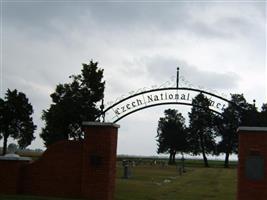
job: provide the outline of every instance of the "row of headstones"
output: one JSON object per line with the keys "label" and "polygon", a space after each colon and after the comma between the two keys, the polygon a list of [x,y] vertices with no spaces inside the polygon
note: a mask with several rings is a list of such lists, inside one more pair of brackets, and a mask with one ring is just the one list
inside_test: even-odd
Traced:
{"label": "row of headstones", "polygon": [[[152,160],[148,160],[136,159],[137,160],[131,159],[125,159],[121,160],[121,162],[123,166],[127,160],[128,166],[129,164],[132,168],[133,167],[141,165],[143,166],[144,165],[155,166],[166,167],[168,166],[168,162],[165,160],[155,160],[157,159]],[[175,164],[178,165],[184,165],[185,159],[181,158],[183,159],[177,160],[178,162]],[[119,161],[118,163],[120,163]]]}
{"label": "row of headstones", "polygon": [[[124,179],[128,179],[128,178],[132,177],[132,168],[134,168],[136,166],[140,165],[140,163],[137,163],[136,165],[135,161],[131,160],[122,160],[123,173],[123,177]],[[185,165],[184,161],[185,161],[183,158],[181,163],[176,165],[176,168],[179,173],[180,176],[184,173],[186,172]],[[162,168],[166,168],[167,166],[167,162],[158,162]],[[157,164],[156,160],[150,163],[152,165],[157,165]]]}
{"label": "row of headstones", "polygon": [[129,160],[126,159],[122,160],[122,165],[125,165],[127,161],[127,164],[132,167],[140,166],[140,165],[144,166],[142,165],[156,166],[167,167],[168,163],[166,161],[156,160]]}
{"label": "row of headstones", "polygon": [[[152,160],[140,159],[130,159],[132,158],[128,159],[118,160],[119,161],[118,164],[121,161],[122,162],[126,160],[127,160],[128,163],[129,161],[129,165],[131,165],[133,167],[141,165],[142,165],[159,166],[164,167],[168,166],[168,164],[167,160],[160,160],[156,159]],[[179,159],[181,160],[177,160],[178,162],[176,163],[180,163],[185,161],[185,159]]]}

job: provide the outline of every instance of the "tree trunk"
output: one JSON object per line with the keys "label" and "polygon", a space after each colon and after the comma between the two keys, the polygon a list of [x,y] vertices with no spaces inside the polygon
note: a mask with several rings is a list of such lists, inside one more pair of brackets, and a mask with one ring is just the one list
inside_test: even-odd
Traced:
{"label": "tree trunk", "polygon": [[228,150],[226,150],[225,157],[224,167],[227,168],[229,168],[229,156],[230,154]]}
{"label": "tree trunk", "polygon": [[181,152],[182,157],[181,158],[182,166],[182,170],[185,174],[186,171],[185,168],[185,161],[183,152]]}
{"label": "tree trunk", "polygon": [[209,167],[208,161],[206,156],[205,153],[205,147],[203,143],[203,139],[204,138],[200,137],[200,142],[201,150],[202,154],[205,167]]}
{"label": "tree trunk", "polygon": [[3,144],[2,155],[5,155],[7,150],[7,139],[8,139],[5,135],[4,137]]}
{"label": "tree trunk", "polygon": [[226,140],[227,144],[226,142],[225,154],[225,158],[224,165],[225,168],[229,168],[229,156],[232,148],[232,144],[231,140],[232,142],[232,137],[229,136],[227,142]]}
{"label": "tree trunk", "polygon": [[232,145],[229,141],[229,145],[228,143],[226,147],[225,158],[224,167],[227,168],[229,168],[229,157],[231,149],[231,145]]}
{"label": "tree trunk", "polygon": [[171,165],[172,163],[172,151],[170,151],[169,160],[168,164]]}
{"label": "tree trunk", "polygon": [[173,151],[172,164],[175,164],[175,160],[176,152],[175,150]]}
{"label": "tree trunk", "polygon": [[176,151],[172,150],[170,150],[169,163],[169,165],[171,165],[175,163],[175,159]]}
{"label": "tree trunk", "polygon": [[202,153],[205,167],[209,167],[208,161],[206,155],[205,156],[205,151],[203,150],[202,149]]}

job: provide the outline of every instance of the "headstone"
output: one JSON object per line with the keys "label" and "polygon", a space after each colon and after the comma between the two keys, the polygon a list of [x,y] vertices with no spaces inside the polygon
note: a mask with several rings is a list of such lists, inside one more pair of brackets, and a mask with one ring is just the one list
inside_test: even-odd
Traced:
{"label": "headstone", "polygon": [[126,179],[130,178],[131,174],[129,162],[128,160],[124,160],[122,161],[123,171],[123,178]]}

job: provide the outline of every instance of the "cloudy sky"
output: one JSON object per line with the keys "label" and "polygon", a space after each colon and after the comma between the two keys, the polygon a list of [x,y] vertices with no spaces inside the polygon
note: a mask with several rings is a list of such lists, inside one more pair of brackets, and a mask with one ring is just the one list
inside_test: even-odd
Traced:
{"label": "cloudy sky", "polygon": [[[144,87],[158,87],[168,81],[174,83],[176,68],[180,66],[180,74],[186,81],[181,82],[181,87],[189,84],[195,88],[203,88],[229,97],[229,93],[243,93],[250,103],[255,98],[259,109],[266,100],[266,5],[265,1],[163,1],[72,1],[23,1],[3,0],[1,6],[1,98],[8,88],[23,91],[27,95],[35,110],[34,121],[37,125],[36,139],[30,147],[35,148],[43,148],[43,144],[38,135],[43,124],[40,118],[42,110],[47,109],[51,103],[49,94],[53,92],[58,83],[69,82],[68,75],[80,73],[82,63],[87,63],[92,59],[99,62],[99,67],[104,68],[104,78],[106,82],[105,101],[112,101]],[[158,119],[166,108],[176,108],[186,116],[191,107],[182,106],[161,106],[147,109],[136,113],[118,122],[121,126],[119,133],[118,154],[155,155],[157,147],[155,139]]]}

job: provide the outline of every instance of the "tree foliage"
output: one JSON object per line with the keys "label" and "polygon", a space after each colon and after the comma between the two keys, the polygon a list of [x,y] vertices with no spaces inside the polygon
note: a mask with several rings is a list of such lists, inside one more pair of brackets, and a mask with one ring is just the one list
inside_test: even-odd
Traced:
{"label": "tree foliage", "polygon": [[72,82],[57,85],[55,92],[50,95],[53,103],[51,104],[49,109],[43,111],[42,119],[45,121],[45,126],[42,130],[41,137],[44,141],[46,146],[47,146],[57,141],[65,139],[71,139],[78,140],[83,137],[82,124],[83,121],[94,121],[96,117],[100,114],[100,110],[97,104],[103,98],[104,94],[105,83],[106,82],[102,81],[103,75],[103,69],[98,68],[98,63],[92,61],[88,64],[82,64],[81,74],[75,75],[70,76]]}
{"label": "tree foliage", "polygon": [[260,118],[259,122],[259,126],[263,126],[267,127],[267,103],[264,103],[262,106],[261,111],[259,115],[260,117],[258,118]]}
{"label": "tree foliage", "polygon": [[170,157],[169,158],[169,164],[174,164],[175,162],[175,156],[177,152],[183,152],[187,151],[188,147],[186,136],[185,120],[181,113],[180,113],[176,110],[172,109],[168,109],[164,111],[165,116],[159,119],[157,133],[158,151],[156,152],[161,153],[169,153]]}
{"label": "tree foliage", "polygon": [[[229,156],[234,153],[238,153],[238,137],[237,130],[239,126],[267,126],[267,104],[263,104],[260,113],[255,105],[255,101],[251,104],[247,102],[243,94],[231,94],[231,102],[223,111],[221,115],[214,114],[209,108],[213,103],[201,93],[192,100],[193,107],[189,113],[189,125],[187,129],[184,125],[184,118],[180,119],[176,122],[176,118],[177,114],[182,115],[170,109],[165,111],[165,117],[159,119],[157,140],[158,144],[158,153],[170,153],[170,162],[172,162],[172,157],[178,151],[190,153],[194,155],[202,154],[205,166],[209,166],[208,163],[207,154],[214,154],[218,155],[224,152],[225,158],[224,166],[229,168]],[[176,127],[178,123],[183,124],[183,127],[180,132],[180,136],[176,134],[178,127]]]}
{"label": "tree foliage", "polygon": [[12,91],[8,89],[4,98],[5,99],[0,99],[0,139],[3,138],[3,155],[6,154],[7,145],[7,141],[9,137],[11,137],[16,140],[17,140],[20,148],[24,148],[31,144],[32,140],[35,138],[33,134],[36,127],[33,122],[31,115],[33,114],[33,108],[25,94],[16,90]]}
{"label": "tree foliage", "polygon": [[219,136],[221,137],[221,141],[218,144],[218,153],[225,153],[225,159],[224,166],[227,167],[229,166],[229,155],[233,153],[238,153],[238,137],[237,130],[239,126],[254,126],[257,120],[257,116],[258,116],[256,108],[254,105],[248,103],[243,95],[244,94],[231,94],[231,103],[229,103],[228,107],[224,109],[223,114],[222,112],[223,117],[217,117],[217,123],[216,123],[218,130]]}
{"label": "tree foliage", "polygon": [[214,117],[215,117],[211,110],[209,110],[210,102],[208,98],[206,97],[201,93],[200,93],[192,100],[192,104],[193,104],[191,111],[189,114],[189,141],[191,152],[195,155],[197,155],[202,154],[205,166],[208,167],[208,162],[206,154],[213,153],[215,153],[216,149],[216,140],[215,142],[216,135],[214,129]]}

